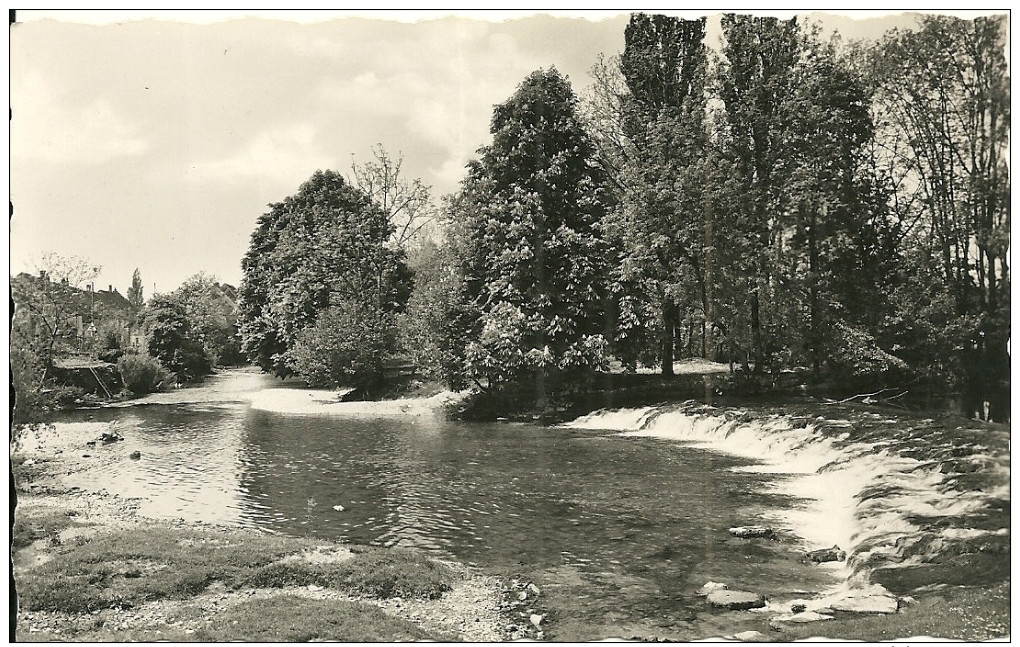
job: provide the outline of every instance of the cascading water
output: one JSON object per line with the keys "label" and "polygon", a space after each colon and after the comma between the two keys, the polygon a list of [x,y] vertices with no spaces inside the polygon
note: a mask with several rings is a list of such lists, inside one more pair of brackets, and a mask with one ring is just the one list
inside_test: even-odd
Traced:
{"label": "cascading water", "polygon": [[[806,551],[837,545],[847,552],[847,561],[821,565],[832,570],[838,584],[803,602],[808,609],[855,606],[863,609],[896,608],[896,599],[870,577],[876,565],[909,566],[923,558],[923,551],[909,550],[920,541],[928,541],[934,549],[940,542],[931,542],[931,535],[910,520],[916,517],[934,518],[965,515],[979,510],[994,496],[1008,500],[1008,482],[991,492],[955,491],[937,464],[906,456],[896,447],[884,446],[879,442],[857,442],[851,439],[849,420],[795,418],[785,415],[753,416],[743,410],[721,410],[690,403],[676,406],[598,411],[563,426],[620,431],[623,436],[668,439],[755,460],[755,465],[733,469],[786,475],[774,483],[778,492],[802,500],[805,505],[772,513],[769,523],[802,539]],[[939,540],[949,541],[989,531],[970,529],[946,528]],[[1008,472],[1008,466],[991,460],[990,468]],[[834,428],[846,428],[848,432],[832,433]]]}

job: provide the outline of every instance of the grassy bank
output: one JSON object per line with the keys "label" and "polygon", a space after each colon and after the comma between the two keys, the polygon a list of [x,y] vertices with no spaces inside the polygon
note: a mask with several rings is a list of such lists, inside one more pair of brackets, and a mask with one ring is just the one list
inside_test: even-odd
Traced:
{"label": "grassy bank", "polygon": [[448,641],[492,641],[502,639],[501,582],[455,564],[436,561],[420,553],[404,549],[365,547],[268,534],[252,530],[143,519],[135,513],[136,502],[110,495],[63,488],[60,477],[75,466],[54,454],[49,460],[27,459],[17,453],[12,460],[16,477],[18,502],[12,538],[12,553],[19,608],[13,639],[20,641],[276,641],[331,640],[353,642],[429,640]]}
{"label": "grassy bank", "polygon": [[74,514],[75,507],[62,505],[52,495],[21,500],[14,536],[14,556],[19,608],[16,639],[20,641],[72,640],[77,641],[276,641],[335,640],[347,642],[425,640],[498,640],[498,583],[411,551],[349,546],[233,529],[171,525],[140,521],[131,527],[111,529],[103,520]]}

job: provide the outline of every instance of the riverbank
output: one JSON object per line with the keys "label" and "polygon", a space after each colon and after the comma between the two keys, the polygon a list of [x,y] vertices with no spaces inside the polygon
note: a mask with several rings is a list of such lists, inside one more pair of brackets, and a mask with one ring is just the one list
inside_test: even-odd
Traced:
{"label": "riverbank", "polygon": [[387,400],[342,401],[342,392],[330,390],[278,388],[260,390],[252,395],[250,406],[254,409],[284,414],[359,417],[422,416],[442,415],[446,411],[463,401],[467,394],[444,391],[428,397],[411,397]]}
{"label": "riverbank", "polygon": [[139,501],[102,492],[87,492],[64,484],[66,477],[104,460],[101,440],[95,448],[88,445],[110,427],[103,423],[61,423],[59,435],[44,427],[27,432],[11,453],[18,494],[12,553],[19,603],[15,638],[19,641],[265,641],[334,640],[359,642],[424,640],[486,642],[529,635],[516,627],[510,632],[505,600],[513,584],[454,563],[437,561],[414,551],[365,547],[289,537],[205,523],[147,519],[138,514]]}

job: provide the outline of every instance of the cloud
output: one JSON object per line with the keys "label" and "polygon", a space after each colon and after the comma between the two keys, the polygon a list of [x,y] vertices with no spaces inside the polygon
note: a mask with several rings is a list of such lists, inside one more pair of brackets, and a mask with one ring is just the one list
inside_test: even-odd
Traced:
{"label": "cloud", "polygon": [[39,74],[28,74],[17,87],[12,87],[11,155],[13,159],[37,160],[54,163],[73,164],[95,164],[126,157],[139,156],[151,150],[152,142],[128,116],[116,106],[111,98],[100,96],[81,106],[66,101]]}
{"label": "cloud", "polygon": [[196,161],[184,171],[184,180],[196,183],[212,183],[235,184],[254,181],[275,185],[296,186],[318,168],[327,168],[339,161],[337,155],[320,150],[317,129],[313,123],[293,123],[280,125],[257,134],[249,140],[243,148],[225,156],[206,161]]}

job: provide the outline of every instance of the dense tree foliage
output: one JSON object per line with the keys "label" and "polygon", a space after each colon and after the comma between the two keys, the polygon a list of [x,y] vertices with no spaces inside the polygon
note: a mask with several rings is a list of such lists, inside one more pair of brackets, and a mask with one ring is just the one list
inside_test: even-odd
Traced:
{"label": "dense tree foliage", "polygon": [[548,376],[564,377],[604,366],[610,328],[607,313],[608,248],[599,231],[610,197],[602,170],[591,163],[595,150],[578,117],[577,100],[567,80],[554,69],[534,72],[523,81],[511,98],[495,107],[491,124],[492,144],[480,149],[480,159],[472,164],[459,194],[450,202],[459,228],[457,249],[466,300],[480,316],[471,328],[465,353],[468,375],[489,387],[522,380],[533,380],[537,400],[544,401]]}
{"label": "dense tree foliage", "polygon": [[208,356],[198,328],[189,317],[189,305],[173,293],[164,295],[156,295],[150,299],[147,305],[145,317],[145,325],[148,332],[148,353],[166,368],[174,373],[179,381],[186,382],[209,374],[213,367],[212,358]]}
{"label": "dense tree foliage", "polygon": [[625,32],[626,46],[619,63],[628,92],[621,98],[621,130],[625,137],[625,157],[621,164],[622,203],[610,227],[623,256],[616,275],[620,307],[616,351],[627,364],[633,365],[654,336],[659,338],[658,353],[663,374],[673,374],[675,328],[688,312],[698,309],[708,317],[710,288],[706,280],[706,262],[710,244],[705,213],[706,182],[704,175],[707,158],[706,99],[707,50],[703,42],[705,19],[692,20],[634,14]]}
{"label": "dense tree foliage", "polygon": [[173,297],[183,305],[186,317],[195,334],[202,344],[205,354],[213,365],[235,365],[243,362],[237,320],[236,290],[230,285],[219,283],[215,278],[204,273],[199,273],[189,278],[173,292]]}
{"label": "dense tree foliage", "polygon": [[[457,388],[472,383],[492,391],[528,386],[540,404],[552,389],[578,384],[616,359],[627,369],[655,365],[669,375],[676,355],[727,361],[752,388],[767,387],[790,369],[820,384],[848,388],[895,385],[936,396],[963,395],[964,412],[1008,420],[1009,326],[1009,87],[1004,18],[923,17],[915,29],[890,32],[878,41],[846,44],[804,21],[726,14],[719,48],[705,41],[705,21],[635,13],[626,28],[623,52],[597,62],[587,100],[580,105],[567,80],[554,69],[534,71],[492,114],[492,143],[480,149],[459,189],[436,211],[425,184],[400,178],[401,160],[378,148],[373,162],[353,166],[351,185],[334,173],[320,173],[261,218],[244,265],[240,320],[246,351],[260,366],[281,375],[296,373],[315,383],[375,385],[388,354],[401,351],[423,375]],[[439,213],[437,231],[409,246],[416,229]]]}
{"label": "dense tree foliage", "polygon": [[139,312],[144,305],[144,290],[139,270],[136,268],[133,273],[132,278],[131,285],[127,293],[127,298],[131,305]]}
{"label": "dense tree foliage", "polygon": [[237,364],[242,360],[236,317],[236,294],[232,286],[221,284],[214,278],[203,272],[189,278],[171,293],[157,295],[150,299],[145,308],[145,326],[148,350],[152,357],[160,361],[165,368],[175,373],[180,381],[187,381],[209,374],[215,366]]}
{"label": "dense tree foliage", "polygon": [[[369,345],[351,356],[329,323],[339,323],[341,314],[365,319],[355,322],[344,322],[348,331],[361,328],[377,332],[380,326],[393,327],[395,314],[404,307],[411,282],[401,251],[387,244],[394,229],[386,212],[363,192],[347,183],[337,172],[319,171],[301,186],[297,194],[270,206],[270,210],[260,218],[242,265],[244,275],[239,294],[239,318],[243,347],[250,359],[266,370],[281,376],[298,374],[317,384],[371,383],[382,378],[379,373],[365,374],[378,368],[377,361],[362,361],[367,357],[376,358],[393,351],[394,334],[371,334],[353,341]],[[325,343],[332,357],[327,365],[337,367],[341,357],[360,358],[346,370],[323,370],[310,353],[310,344]],[[329,313],[321,324],[317,322],[322,314]]]}
{"label": "dense tree foliage", "polygon": [[447,223],[448,236],[445,246],[427,240],[409,253],[408,263],[415,274],[415,284],[404,313],[400,320],[400,339],[402,347],[424,377],[439,380],[456,389],[466,386],[464,339],[469,339],[477,317],[477,309],[467,302],[462,270],[453,251],[456,247],[452,234],[456,231],[453,223]]}
{"label": "dense tree foliage", "polygon": [[617,58],[599,60],[584,114],[596,142],[599,166],[611,172],[620,207],[607,218],[605,231],[622,256],[614,274],[620,309],[614,351],[625,363],[657,360],[668,373],[671,351],[740,363],[757,383],[783,369],[806,365],[816,378],[962,392],[968,414],[988,400],[993,419],[1008,419],[1008,267],[1009,181],[1006,163],[1009,96],[1003,17],[963,20],[936,16],[922,18],[917,29],[890,32],[880,42],[845,45],[837,38],[822,40],[816,27],[793,20],[734,15],[723,16],[721,51],[706,57],[701,22],[635,14],[627,27],[625,51]]}

